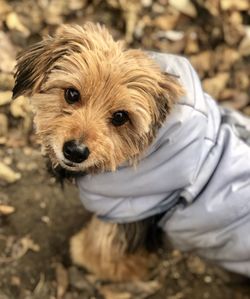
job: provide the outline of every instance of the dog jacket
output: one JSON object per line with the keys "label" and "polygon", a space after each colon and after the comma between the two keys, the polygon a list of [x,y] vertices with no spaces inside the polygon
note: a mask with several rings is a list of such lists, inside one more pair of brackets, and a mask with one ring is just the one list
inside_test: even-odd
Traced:
{"label": "dog jacket", "polygon": [[152,53],[148,54],[158,63],[163,71],[177,76],[186,93],[176,104],[164,124],[159,131],[153,143],[141,159],[136,167],[123,165],[114,172],[108,172],[96,175],[89,175],[79,178],[77,183],[80,191],[80,198],[85,207],[96,214],[104,220],[119,223],[137,221],[161,213],[165,213],[158,224],[167,234],[174,246],[184,251],[194,251],[203,257],[215,261],[229,270],[250,276],[250,119],[236,112],[218,106],[214,100],[202,90],[200,81],[196,73],[187,59],[175,55]]}

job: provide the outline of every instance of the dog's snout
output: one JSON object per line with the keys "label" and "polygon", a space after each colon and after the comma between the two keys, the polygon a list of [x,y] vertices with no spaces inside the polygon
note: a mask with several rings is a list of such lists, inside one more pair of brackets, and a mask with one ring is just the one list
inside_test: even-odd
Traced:
{"label": "dog's snout", "polygon": [[63,153],[65,158],[70,161],[76,163],[80,163],[87,159],[90,153],[90,152],[87,146],[83,144],[79,144],[77,141],[73,140],[72,140],[64,143],[63,148]]}

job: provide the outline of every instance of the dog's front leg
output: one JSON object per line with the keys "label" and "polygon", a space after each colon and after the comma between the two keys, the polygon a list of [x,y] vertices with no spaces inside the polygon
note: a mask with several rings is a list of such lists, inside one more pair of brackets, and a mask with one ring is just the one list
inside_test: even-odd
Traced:
{"label": "dog's front leg", "polygon": [[140,237],[140,232],[138,232],[138,228],[133,227],[130,234],[130,225],[122,225],[104,222],[94,216],[85,228],[71,238],[70,245],[71,256],[74,263],[84,267],[98,276],[98,278],[107,280],[120,281],[146,279],[149,273],[149,269],[156,260],[155,255],[151,254],[142,246],[135,246],[131,252],[130,244],[132,248],[134,243],[143,239],[143,233]]}

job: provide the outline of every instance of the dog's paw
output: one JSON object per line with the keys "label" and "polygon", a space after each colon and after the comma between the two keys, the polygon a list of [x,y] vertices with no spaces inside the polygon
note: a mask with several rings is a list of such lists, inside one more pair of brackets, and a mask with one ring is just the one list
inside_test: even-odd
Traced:
{"label": "dog's paw", "polygon": [[117,248],[104,248],[105,244],[100,248],[98,240],[90,239],[88,229],[83,229],[71,238],[70,243],[70,252],[73,263],[86,269],[96,275],[99,279],[115,281],[124,281],[147,280],[150,275],[152,267],[156,264],[157,259],[155,255],[140,251],[135,254],[125,254],[117,252]]}
{"label": "dog's paw", "polygon": [[71,259],[73,263],[79,266],[86,267],[85,257],[84,253],[85,253],[84,249],[85,243],[84,232],[86,231],[83,229],[71,237],[70,242],[70,253]]}

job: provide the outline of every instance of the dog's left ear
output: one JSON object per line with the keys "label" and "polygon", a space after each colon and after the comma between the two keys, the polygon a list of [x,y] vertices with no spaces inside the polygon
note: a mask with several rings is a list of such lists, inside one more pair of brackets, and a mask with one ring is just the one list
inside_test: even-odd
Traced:
{"label": "dog's left ear", "polygon": [[185,94],[185,93],[176,76],[168,73],[161,73],[161,78],[158,82],[159,88],[159,90],[155,99],[156,108],[155,113],[155,126],[159,128],[164,122],[165,121],[167,116],[170,112],[175,103],[177,102],[179,98]]}
{"label": "dog's left ear", "polygon": [[[31,46],[18,55],[15,76],[15,84],[13,90],[13,99],[21,95],[32,95],[37,92],[39,92],[41,87],[54,65],[56,61],[66,55],[76,52],[82,52],[82,47],[89,48],[101,47],[108,48],[110,43],[115,43],[114,42],[108,32],[104,28],[99,25],[95,25],[91,23],[87,23],[83,28],[77,25],[63,25],[59,27],[53,37],[48,37],[42,41]],[[100,35],[102,35],[103,39],[99,39]],[[90,34],[92,38],[88,38]]]}
{"label": "dog's left ear", "polygon": [[42,83],[47,73],[55,58],[52,54],[52,48],[53,38],[47,38],[47,39],[33,45],[23,51],[18,55],[16,69],[14,77],[15,79],[15,84],[13,90],[13,99],[14,99],[21,95],[31,95],[38,90]]}
{"label": "dog's left ear", "polygon": [[53,37],[47,37],[42,41],[32,45],[20,53],[17,57],[17,63],[14,76],[15,80],[15,84],[13,90],[13,97],[14,99],[21,95],[26,95],[30,96],[39,91],[47,76],[52,69],[56,61],[71,52],[79,51],[79,45],[81,41],[81,37],[82,29],[78,26],[63,25],[59,28]]}

